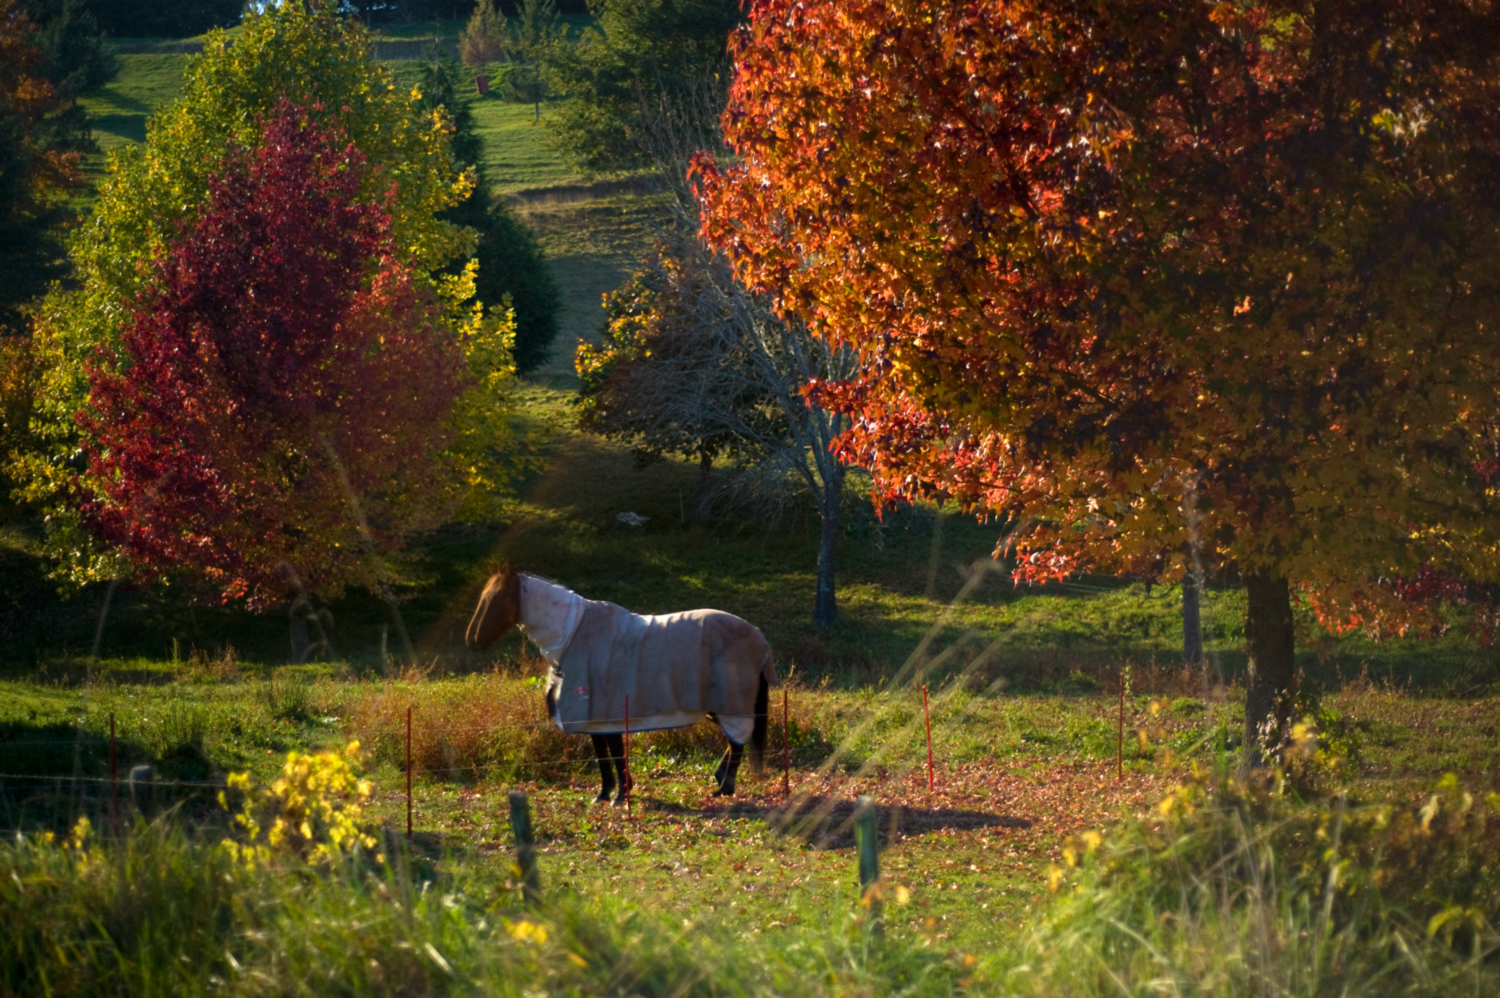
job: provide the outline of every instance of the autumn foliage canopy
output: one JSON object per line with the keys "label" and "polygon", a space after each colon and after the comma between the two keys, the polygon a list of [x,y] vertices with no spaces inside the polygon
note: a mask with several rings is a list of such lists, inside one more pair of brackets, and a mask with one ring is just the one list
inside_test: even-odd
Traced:
{"label": "autumn foliage canopy", "polygon": [[1020,578],[1047,579],[1090,567],[1173,578],[1191,558],[1246,582],[1252,663],[1276,658],[1274,683],[1291,681],[1291,597],[1300,592],[1332,627],[1411,624],[1422,612],[1388,583],[1432,568],[1474,581],[1500,579],[1500,511],[1493,483],[1500,348],[1500,16],[1491,2],[1321,0],[1257,3],[1082,0],[761,0],[735,43],[738,72],[724,126],[736,163],[698,162],[706,234],[734,258],[740,277],[862,355],[861,376],[815,389],[822,400],[855,416],[842,452],[872,470],[885,498],[937,497],[1011,518]]}
{"label": "autumn foliage canopy", "polygon": [[1171,575],[1194,548],[1211,565],[1286,577],[1320,599],[1331,620],[1349,622],[1372,609],[1375,582],[1437,562],[1473,579],[1497,575],[1496,497],[1481,467],[1494,461],[1500,338],[1496,331],[1500,238],[1500,32],[1491,3],[1114,3],[1077,0],[943,4],[911,0],[765,0],[736,44],[739,72],[725,127],[740,161],[725,169],[699,162],[707,234],[734,257],[741,277],[862,352],[863,376],[818,391],[857,418],[844,453],[873,469],[886,497],[936,496],[1009,515],[1030,528],[1017,542],[1022,577],[1041,579],[1092,566]]}
{"label": "autumn foliage canopy", "polygon": [[359,196],[371,173],[365,158],[330,119],[284,103],[254,145],[231,150],[201,212],[155,266],[154,278],[133,304],[119,362],[100,361],[90,372],[90,407],[79,414],[89,472],[77,485],[90,524],[143,569],[190,567],[207,576],[228,597],[259,603],[302,589],[332,592],[349,583],[378,587],[381,560],[407,533],[441,519],[448,484],[438,462],[463,382],[463,347],[434,297],[396,254],[388,205]]}

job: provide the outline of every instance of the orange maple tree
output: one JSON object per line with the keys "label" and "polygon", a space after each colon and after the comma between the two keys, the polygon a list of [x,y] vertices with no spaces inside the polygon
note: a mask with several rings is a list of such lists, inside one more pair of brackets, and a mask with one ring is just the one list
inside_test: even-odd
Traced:
{"label": "orange maple tree", "polygon": [[1500,15],[1492,2],[1315,0],[1257,3],[1079,0],[761,0],[734,42],[738,73],[724,123],[734,162],[697,161],[705,236],[732,256],[740,278],[862,357],[860,377],[813,387],[819,399],[854,416],[841,453],[870,468],[885,499],[929,497],[1012,518],[1018,577],[1037,580],[1094,568],[1173,578],[1193,561],[1245,584],[1250,659],[1247,740],[1276,735],[1294,679],[1293,598],[1310,600],[1328,627],[1406,628],[1428,609],[1396,598],[1391,581],[1431,567],[1476,581],[1500,579],[1494,467],[1500,360],[1495,323],[1500,302]]}

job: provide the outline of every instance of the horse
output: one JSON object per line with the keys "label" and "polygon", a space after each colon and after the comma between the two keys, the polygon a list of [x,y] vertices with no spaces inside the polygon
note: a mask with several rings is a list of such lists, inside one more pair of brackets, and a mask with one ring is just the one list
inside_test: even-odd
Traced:
{"label": "horse", "polygon": [[766,738],[768,693],[777,676],[768,643],[757,627],[726,611],[704,609],[661,615],[638,615],[613,603],[586,599],[558,584],[504,566],[488,579],[466,631],[466,645],[482,651],[515,626],[533,642],[550,665],[545,694],[547,717],[565,733],[590,734],[603,785],[595,803],[607,803],[618,786],[617,806],[625,802],[633,786],[624,750],[623,733],[686,727],[706,717],[719,725],[730,745],[714,773],[715,796],[733,796],[745,746],[749,745],[752,770],[762,772]]}

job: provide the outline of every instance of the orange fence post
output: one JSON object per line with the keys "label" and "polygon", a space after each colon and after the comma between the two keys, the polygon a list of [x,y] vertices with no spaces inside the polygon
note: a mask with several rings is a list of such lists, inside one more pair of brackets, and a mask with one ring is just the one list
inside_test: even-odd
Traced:
{"label": "orange fence post", "polygon": [[1117,727],[1117,779],[1123,779],[1123,729],[1124,707],[1124,679],[1122,670],[1119,675],[1118,691],[1119,705]]}
{"label": "orange fence post", "polygon": [[789,760],[790,754],[789,731],[789,695],[786,685],[783,689],[783,793],[789,797],[790,792],[789,785]]}

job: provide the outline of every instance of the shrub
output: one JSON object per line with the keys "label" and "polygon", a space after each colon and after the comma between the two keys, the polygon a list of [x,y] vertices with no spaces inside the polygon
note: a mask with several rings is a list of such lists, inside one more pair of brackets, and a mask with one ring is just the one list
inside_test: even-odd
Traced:
{"label": "shrub", "polygon": [[1291,793],[1284,773],[1239,782],[1221,774],[1217,780],[1199,775],[1167,796],[1156,810],[1107,839],[1094,832],[1070,839],[1051,879],[1060,896],[1049,915],[1017,946],[1001,976],[1016,994],[1078,996],[1148,992],[1221,995],[1422,994],[1481,993],[1500,985],[1500,972],[1491,959],[1500,944],[1493,927],[1500,912],[1500,794],[1478,801],[1448,775],[1423,805],[1360,804],[1341,797],[1304,802]]}
{"label": "shrub", "polygon": [[256,790],[248,772],[230,775],[229,790],[220,793],[219,802],[227,810],[231,809],[229,793],[234,792],[240,800],[234,823],[243,833],[243,841],[224,839],[223,847],[236,862],[252,867],[268,864],[276,853],[288,853],[314,864],[329,865],[339,862],[347,855],[375,849],[377,841],[362,826],[364,807],[371,793],[371,783],[358,777],[359,744],[353,741],[341,752],[306,753],[289,752],[281,775],[268,790]]}

